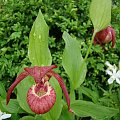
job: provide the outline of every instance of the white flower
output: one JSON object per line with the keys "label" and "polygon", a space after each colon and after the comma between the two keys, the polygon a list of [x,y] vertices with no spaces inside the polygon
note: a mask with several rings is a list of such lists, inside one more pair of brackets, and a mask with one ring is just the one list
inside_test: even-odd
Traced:
{"label": "white flower", "polygon": [[116,80],[116,81],[119,85],[120,83],[120,70],[117,70],[119,69],[115,66],[117,65],[111,65],[108,61],[105,63],[108,67],[108,70],[107,68],[106,73],[110,75],[110,79],[109,77],[108,82],[110,84],[114,83],[112,82]]}
{"label": "white flower", "polygon": [[120,68],[120,60],[119,62],[119,70]]}
{"label": "white flower", "polygon": [[1,112],[0,110],[0,120],[6,119],[11,117],[11,114],[6,114],[5,112]]}
{"label": "white flower", "polygon": [[105,65],[107,65],[109,70],[110,68],[112,71],[113,68],[117,68],[115,64],[113,65],[112,65],[107,61],[106,60]]}

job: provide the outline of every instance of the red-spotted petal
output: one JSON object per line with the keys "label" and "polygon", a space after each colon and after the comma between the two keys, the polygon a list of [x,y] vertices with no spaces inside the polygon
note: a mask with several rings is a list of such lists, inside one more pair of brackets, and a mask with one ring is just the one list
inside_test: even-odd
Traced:
{"label": "red-spotted petal", "polygon": [[45,84],[38,84],[34,85],[28,90],[27,97],[27,101],[29,106],[31,110],[37,114],[43,114],[47,112],[52,108],[55,103],[56,99],[56,95],[55,91],[50,84],[46,82]]}

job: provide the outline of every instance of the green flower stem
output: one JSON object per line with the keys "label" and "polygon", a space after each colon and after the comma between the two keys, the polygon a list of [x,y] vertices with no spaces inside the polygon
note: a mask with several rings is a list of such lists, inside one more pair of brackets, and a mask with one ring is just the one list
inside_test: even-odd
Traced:
{"label": "green flower stem", "polygon": [[110,84],[109,87],[109,93],[112,94],[112,89],[114,86],[114,84]]}
{"label": "green flower stem", "polygon": [[70,93],[70,99],[72,103],[75,99],[75,92],[73,87],[72,86],[71,84]]}
{"label": "green flower stem", "polygon": [[94,38],[97,32],[95,30],[92,36],[92,39],[90,45],[88,49],[84,60],[86,61],[87,58],[90,52]]}

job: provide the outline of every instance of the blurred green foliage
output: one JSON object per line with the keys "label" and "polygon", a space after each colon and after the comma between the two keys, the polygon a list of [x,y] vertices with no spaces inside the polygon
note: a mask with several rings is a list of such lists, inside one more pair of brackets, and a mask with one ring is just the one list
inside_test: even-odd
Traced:
{"label": "blurred green foliage", "polygon": [[[89,10],[90,0],[32,0],[7,0],[5,1],[3,0],[0,5],[0,69],[0,79],[7,89],[14,80],[18,72],[23,65],[30,65],[27,53],[28,49],[29,33],[31,29],[33,23],[38,13],[40,8],[49,27],[49,47],[52,55],[53,63],[58,65],[59,67],[58,71],[65,79],[67,81],[66,73],[65,73],[61,64],[63,51],[65,44],[62,38],[62,33],[67,30],[72,36],[76,37],[79,42],[81,42],[81,50],[83,57],[84,57],[89,46],[93,30],[92,24],[89,18]],[[106,66],[104,65],[105,61],[110,61],[110,63],[118,65],[118,61],[120,60],[120,6],[120,0],[113,0],[112,11],[112,16],[111,25],[115,28],[116,34],[116,45],[114,49],[111,48],[111,43],[105,46],[105,49],[102,49],[99,45],[93,46],[88,60],[88,69],[86,79],[83,85],[89,88],[97,93],[101,96],[103,96],[103,99],[101,99],[102,104],[106,104],[105,100],[111,97],[108,91],[110,88],[107,82],[108,77],[105,73]],[[116,92],[119,92],[118,86],[114,85],[113,92],[116,98]],[[109,99],[112,100],[113,98]]]}
{"label": "blurred green foliage", "polygon": [[[88,16],[89,7],[90,0],[86,2],[86,1],[82,0],[77,2],[72,0],[56,0],[58,1],[50,0],[30,0],[29,2],[25,0],[7,0],[9,1],[5,1],[1,4],[0,13],[0,65],[0,69],[1,67],[0,74],[0,80],[4,82],[4,84],[8,87],[10,84],[15,78],[19,70],[25,63],[27,65],[31,64],[29,62],[27,53],[28,49],[29,33],[31,29],[33,23],[38,13],[38,12],[40,8],[43,13],[46,21],[48,25],[50,30],[49,33],[50,34],[49,41],[49,45],[52,55],[53,59],[53,63],[55,63],[59,65],[57,66],[62,66],[61,65],[62,54],[64,46],[64,42],[62,39],[62,35],[63,31],[67,30],[68,31],[84,42],[89,37],[92,30],[91,29],[91,23]],[[60,67],[60,72],[63,70],[63,69],[64,68]]]}
{"label": "blurred green foliage", "polygon": [[[68,80],[69,79],[64,71],[61,63],[62,61],[62,57],[63,51],[65,44],[62,38],[63,31],[67,31],[81,43],[81,50],[83,57],[84,57],[89,46],[93,30],[93,26],[89,18],[89,12],[90,0],[32,0],[0,0],[0,69],[0,80],[7,90],[10,85],[15,79],[19,70],[25,65],[30,65],[27,52],[28,50],[29,34],[33,23],[38,13],[40,8],[49,27],[49,47],[52,55],[53,63],[58,65],[59,67],[58,71],[66,81],[68,87],[69,87]],[[105,46],[105,49],[102,49],[99,45],[93,46],[87,62],[88,63],[87,67],[88,67],[87,75],[85,81],[82,86],[76,93],[79,99],[90,100],[96,103],[98,102],[103,105],[111,107],[120,107],[120,89],[119,85],[114,84],[112,85],[108,85],[107,80],[110,77],[105,74],[106,65],[104,65],[105,61],[109,61],[112,64],[118,65],[118,61],[120,60],[120,6],[120,0],[112,0],[113,3],[112,8],[112,16],[111,25],[115,28],[116,34],[116,44],[114,49],[111,48],[111,43]],[[120,118],[119,114],[116,118],[112,118],[116,120]]]}

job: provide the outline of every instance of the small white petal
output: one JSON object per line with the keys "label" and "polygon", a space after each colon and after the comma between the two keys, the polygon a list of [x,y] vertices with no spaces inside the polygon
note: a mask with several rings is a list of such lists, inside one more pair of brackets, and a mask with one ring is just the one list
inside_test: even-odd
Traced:
{"label": "small white petal", "polygon": [[120,70],[118,70],[117,73],[116,73],[118,78],[120,78]]}
{"label": "small white petal", "polygon": [[3,114],[0,118],[2,119],[6,119],[11,117],[11,114]]}
{"label": "small white petal", "polygon": [[105,65],[106,65],[111,68],[112,67],[114,67],[107,61],[106,60]]}
{"label": "small white petal", "polygon": [[119,70],[120,68],[120,59],[119,61]]}
{"label": "small white petal", "polygon": [[116,74],[117,70],[116,67],[115,69],[111,69],[113,70],[113,74]]}
{"label": "small white petal", "polygon": [[120,83],[120,79],[116,78],[116,81],[119,85]]}
{"label": "small white petal", "polygon": [[118,67],[114,64],[113,67],[116,68]]}
{"label": "small white petal", "polygon": [[112,84],[114,80],[111,76],[108,80],[108,84]]}
{"label": "small white petal", "polygon": [[106,73],[112,76],[114,74],[109,70],[107,68]]}
{"label": "small white petal", "polygon": [[2,116],[3,112],[0,112],[0,118]]}

